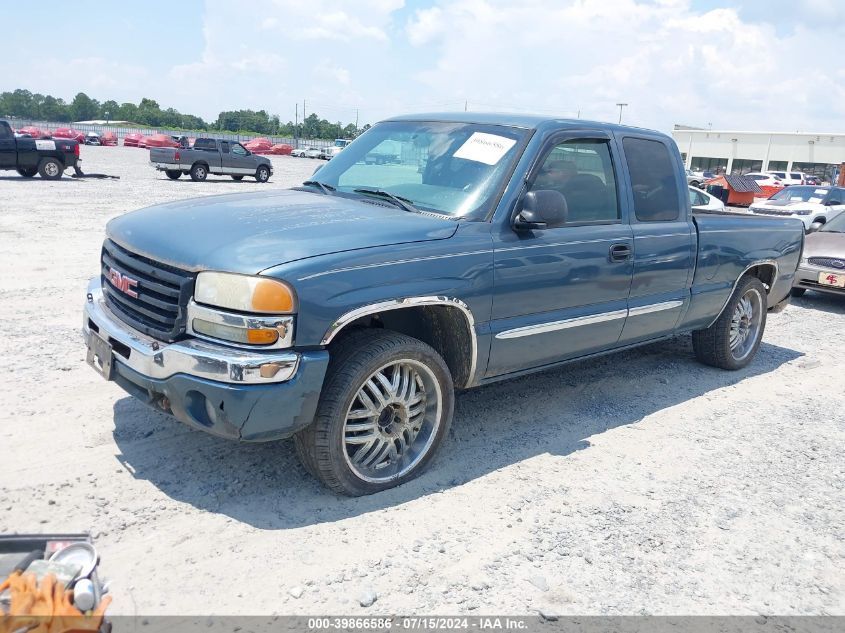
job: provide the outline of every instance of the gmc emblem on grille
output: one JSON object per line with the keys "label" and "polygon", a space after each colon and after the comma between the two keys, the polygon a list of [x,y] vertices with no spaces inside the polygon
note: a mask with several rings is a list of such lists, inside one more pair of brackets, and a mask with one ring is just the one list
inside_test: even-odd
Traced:
{"label": "gmc emblem on grille", "polygon": [[113,269],[109,269],[109,281],[114,287],[132,298],[138,298],[138,293],[133,288],[137,287],[138,281],[127,276]]}

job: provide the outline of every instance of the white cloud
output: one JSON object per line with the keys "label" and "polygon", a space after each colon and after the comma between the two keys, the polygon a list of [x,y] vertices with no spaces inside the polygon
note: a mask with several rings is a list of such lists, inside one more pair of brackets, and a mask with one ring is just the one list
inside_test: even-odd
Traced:
{"label": "white cloud", "polygon": [[[618,116],[617,101],[630,103],[623,116],[626,122],[668,130],[674,122],[731,127],[786,129],[845,127],[845,111],[831,106],[845,100],[845,86],[835,76],[838,43],[835,38],[821,38],[800,24],[789,35],[779,35],[772,25],[743,21],[735,9],[717,9],[704,13],[692,11],[689,0],[649,2],[630,0],[585,0],[563,3],[528,0],[518,3],[490,0],[448,0],[415,12],[406,25],[407,39],[431,60],[414,77],[430,96],[458,95],[468,100],[471,109],[499,109],[561,113],[612,121]],[[839,11],[840,3],[804,0],[818,5],[817,10]],[[832,60],[828,68],[818,64],[819,60]],[[812,81],[808,81],[808,64],[813,67]]]}

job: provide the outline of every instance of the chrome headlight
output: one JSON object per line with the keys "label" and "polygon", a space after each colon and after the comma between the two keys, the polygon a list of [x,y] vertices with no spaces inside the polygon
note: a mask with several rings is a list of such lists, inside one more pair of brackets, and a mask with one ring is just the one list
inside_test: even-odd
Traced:
{"label": "chrome headlight", "polygon": [[194,298],[197,303],[244,312],[270,314],[290,314],[295,312],[295,296],[293,290],[285,283],[271,278],[216,272],[200,272],[196,280]]}
{"label": "chrome headlight", "polygon": [[216,339],[244,346],[261,346],[277,348],[290,347],[292,340],[296,301],[293,289],[283,282],[265,277],[213,272],[200,272],[196,279],[194,297],[188,308],[188,332],[201,337]]}

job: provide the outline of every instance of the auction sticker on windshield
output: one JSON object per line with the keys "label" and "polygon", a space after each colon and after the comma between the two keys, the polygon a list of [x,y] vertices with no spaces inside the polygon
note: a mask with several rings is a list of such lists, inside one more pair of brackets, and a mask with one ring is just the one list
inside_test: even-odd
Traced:
{"label": "auction sticker on windshield", "polygon": [[516,140],[496,135],[478,132],[474,132],[469,138],[455,153],[453,157],[484,163],[488,165],[496,165],[506,153],[516,142]]}

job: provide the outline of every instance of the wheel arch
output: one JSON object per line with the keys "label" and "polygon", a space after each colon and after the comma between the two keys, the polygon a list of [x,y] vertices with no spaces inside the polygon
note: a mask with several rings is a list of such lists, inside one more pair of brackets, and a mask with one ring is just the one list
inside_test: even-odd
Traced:
{"label": "wheel arch", "polygon": [[466,388],[474,385],[477,364],[478,346],[474,318],[470,309],[464,302],[456,298],[439,296],[428,296],[391,300],[360,307],[344,314],[333,322],[322,338],[321,344],[327,346],[344,333],[359,328],[381,328],[399,332],[423,341],[434,348],[443,358],[450,370],[456,388]]}
{"label": "wheel arch", "polygon": [[731,288],[721,308],[713,320],[708,326],[709,327],[713,325],[723,313],[741,280],[747,276],[752,276],[757,278],[763,283],[766,288],[767,299],[769,297],[777,279],[778,273],[778,264],[776,260],[772,259],[755,261],[749,265],[738,275]]}

